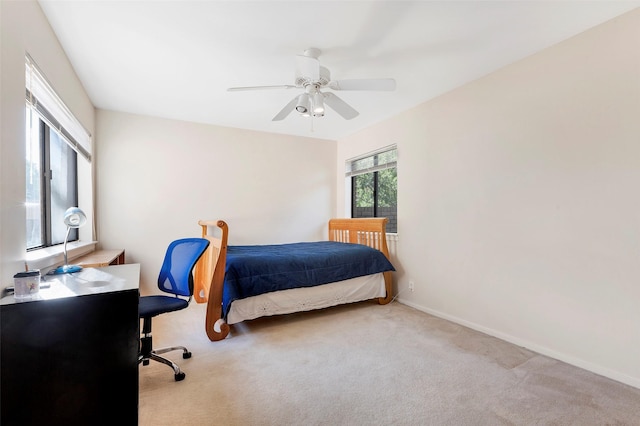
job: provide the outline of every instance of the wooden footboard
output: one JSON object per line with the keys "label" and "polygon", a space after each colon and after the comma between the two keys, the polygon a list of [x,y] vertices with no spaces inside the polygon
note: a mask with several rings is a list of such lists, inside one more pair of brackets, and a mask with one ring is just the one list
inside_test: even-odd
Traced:
{"label": "wooden footboard", "polygon": [[[223,220],[209,221],[199,220],[198,224],[202,227],[202,237],[207,239],[211,242],[206,252],[195,266],[194,297],[197,303],[207,303],[205,326],[207,335],[212,342],[225,339],[229,332],[229,326],[222,318],[222,303],[224,279],[226,264],[228,233],[228,226]],[[359,218],[357,219],[330,219],[328,228],[330,241],[367,245],[380,251],[389,259],[389,255],[386,237],[386,228],[387,218]],[[392,299],[392,277],[391,272],[384,272],[386,296],[378,298],[378,303],[383,304],[389,303]],[[219,238],[213,236],[208,232],[210,227],[217,227],[222,231]]]}
{"label": "wooden footboard", "polygon": [[[197,222],[202,227],[202,237],[208,239],[210,243],[206,253],[199,260],[195,268],[194,291],[194,297],[197,303],[207,302],[207,307],[205,323],[205,328],[207,335],[212,342],[225,339],[229,332],[229,326],[222,318],[222,301],[228,237],[228,225],[223,221],[205,221],[201,220]],[[221,229],[221,238],[212,237],[208,232],[208,228],[216,226]]]}

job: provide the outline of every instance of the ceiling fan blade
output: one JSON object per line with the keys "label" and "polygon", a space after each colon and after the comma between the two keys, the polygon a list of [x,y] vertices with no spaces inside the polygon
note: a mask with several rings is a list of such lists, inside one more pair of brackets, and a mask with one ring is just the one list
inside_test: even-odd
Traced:
{"label": "ceiling fan blade", "polygon": [[311,81],[315,81],[319,80],[320,76],[320,67],[319,60],[313,57],[302,55],[296,55],[296,77],[302,77],[310,79]]}
{"label": "ceiling fan blade", "polygon": [[296,88],[296,86],[294,85],[272,85],[270,86],[258,86],[236,87],[232,87],[227,89],[227,91],[239,91],[258,90],[279,89],[287,89]]}
{"label": "ceiling fan blade", "polygon": [[298,96],[296,96],[271,120],[274,121],[280,121],[287,117],[295,108],[297,104]]}
{"label": "ceiling fan blade", "polygon": [[333,81],[329,83],[328,87],[334,90],[360,90],[383,91],[392,91],[396,89],[396,83],[394,79],[390,78],[384,78],[382,79],[352,79]]}
{"label": "ceiling fan blade", "polygon": [[360,114],[340,98],[336,95],[332,93],[323,93],[324,99],[324,103],[330,107],[340,115],[347,120],[353,119]]}

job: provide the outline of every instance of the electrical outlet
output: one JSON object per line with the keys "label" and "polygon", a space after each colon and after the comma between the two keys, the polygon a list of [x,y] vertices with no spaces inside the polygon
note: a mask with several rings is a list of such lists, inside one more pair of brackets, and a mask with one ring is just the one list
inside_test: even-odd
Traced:
{"label": "electrical outlet", "polygon": [[413,281],[409,281],[408,287],[411,293],[412,292],[414,291],[414,283]]}

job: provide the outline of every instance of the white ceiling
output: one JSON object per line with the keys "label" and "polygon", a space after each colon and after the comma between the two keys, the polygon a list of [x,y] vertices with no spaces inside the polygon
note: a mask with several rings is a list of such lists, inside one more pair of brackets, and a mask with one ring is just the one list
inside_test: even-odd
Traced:
{"label": "white ceiling", "polygon": [[[95,106],[99,108],[239,128],[336,140],[437,96],[639,6],[639,1],[253,1],[81,1],[39,0],[42,8]],[[293,112],[284,121],[270,121],[285,105],[302,91],[298,89],[227,92],[228,87],[239,86],[294,84],[295,57],[309,47],[321,48],[320,64],[330,69],[332,79],[373,78],[396,78],[398,88],[393,92],[334,92],[361,114],[348,122],[329,109],[323,119],[304,118]]]}

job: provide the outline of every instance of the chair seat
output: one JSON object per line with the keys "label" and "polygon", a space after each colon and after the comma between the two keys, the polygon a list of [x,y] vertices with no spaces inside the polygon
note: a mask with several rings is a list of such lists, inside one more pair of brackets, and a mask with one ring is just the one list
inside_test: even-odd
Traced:
{"label": "chair seat", "polygon": [[184,309],[188,306],[189,302],[186,300],[171,296],[157,295],[153,295],[149,296],[144,296],[139,298],[139,314],[140,318],[147,318],[156,316],[160,314]]}

